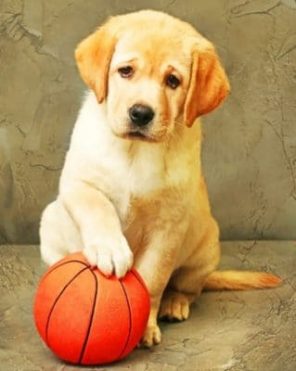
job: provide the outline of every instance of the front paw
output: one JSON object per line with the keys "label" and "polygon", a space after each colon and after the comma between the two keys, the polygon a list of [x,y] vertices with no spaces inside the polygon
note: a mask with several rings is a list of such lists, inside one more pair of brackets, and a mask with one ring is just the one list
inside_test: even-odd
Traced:
{"label": "front paw", "polygon": [[149,348],[160,343],[161,341],[161,332],[157,324],[153,324],[155,325],[147,325],[146,329],[143,336],[141,340],[141,346]]}
{"label": "front paw", "polygon": [[115,236],[104,237],[97,239],[91,243],[87,244],[83,252],[90,264],[97,266],[100,271],[107,276],[114,274],[119,278],[123,277],[131,268],[133,263],[133,255],[127,242],[124,236],[120,235],[121,236],[113,237]]}

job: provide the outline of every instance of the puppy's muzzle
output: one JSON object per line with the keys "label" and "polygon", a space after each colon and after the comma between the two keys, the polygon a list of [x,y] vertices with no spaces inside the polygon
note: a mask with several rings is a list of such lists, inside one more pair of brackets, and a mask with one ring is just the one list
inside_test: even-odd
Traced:
{"label": "puppy's muzzle", "polygon": [[144,127],[149,124],[152,120],[154,116],[154,112],[151,107],[145,105],[139,104],[134,104],[129,110],[129,116],[131,120],[131,121],[136,127],[140,128]]}

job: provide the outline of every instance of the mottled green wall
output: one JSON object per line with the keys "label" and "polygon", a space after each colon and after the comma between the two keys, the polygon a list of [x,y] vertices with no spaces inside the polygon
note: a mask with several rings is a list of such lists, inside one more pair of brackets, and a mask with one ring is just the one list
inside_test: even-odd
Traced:
{"label": "mottled green wall", "polygon": [[216,44],[232,83],[232,94],[224,106],[204,120],[205,135],[203,161],[214,212],[221,226],[223,239],[296,239],[296,58],[296,0],[210,0],[206,1],[162,0],[138,1],[100,0],[0,0],[0,242],[36,242],[40,210],[56,196],[58,180],[73,123],[83,94],[83,86],[78,77],[73,58],[73,50],[78,41],[84,37],[109,15],[127,12],[144,8],[153,8],[169,12],[191,22],[203,33]]}

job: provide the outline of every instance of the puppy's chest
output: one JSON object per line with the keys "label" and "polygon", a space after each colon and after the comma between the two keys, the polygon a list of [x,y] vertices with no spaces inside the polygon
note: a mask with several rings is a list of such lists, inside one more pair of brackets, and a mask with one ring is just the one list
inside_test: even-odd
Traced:
{"label": "puppy's chest", "polygon": [[165,190],[174,187],[180,187],[184,182],[188,176],[188,170],[182,161],[170,156],[166,156],[160,151],[154,149],[150,150],[139,150],[131,156],[121,156],[112,162],[114,165],[112,180],[112,198],[122,221],[127,222],[136,216],[139,205],[145,205],[146,201],[154,199],[165,193]]}

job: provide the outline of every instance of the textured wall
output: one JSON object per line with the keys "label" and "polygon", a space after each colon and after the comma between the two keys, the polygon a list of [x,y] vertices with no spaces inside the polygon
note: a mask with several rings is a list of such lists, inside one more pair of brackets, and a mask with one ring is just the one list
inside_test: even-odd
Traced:
{"label": "textured wall", "polygon": [[36,242],[40,210],[56,196],[58,178],[83,89],[74,65],[73,50],[78,41],[95,28],[106,16],[148,7],[166,11],[191,22],[203,33],[215,43],[231,80],[232,94],[225,105],[215,113],[204,119],[205,136],[203,160],[214,213],[221,225],[223,238],[234,239],[278,238],[283,239],[296,239],[296,127],[295,123],[296,109],[296,0],[212,0],[208,1],[160,0],[126,1],[110,0],[106,1],[80,0],[0,0],[0,242]]}

